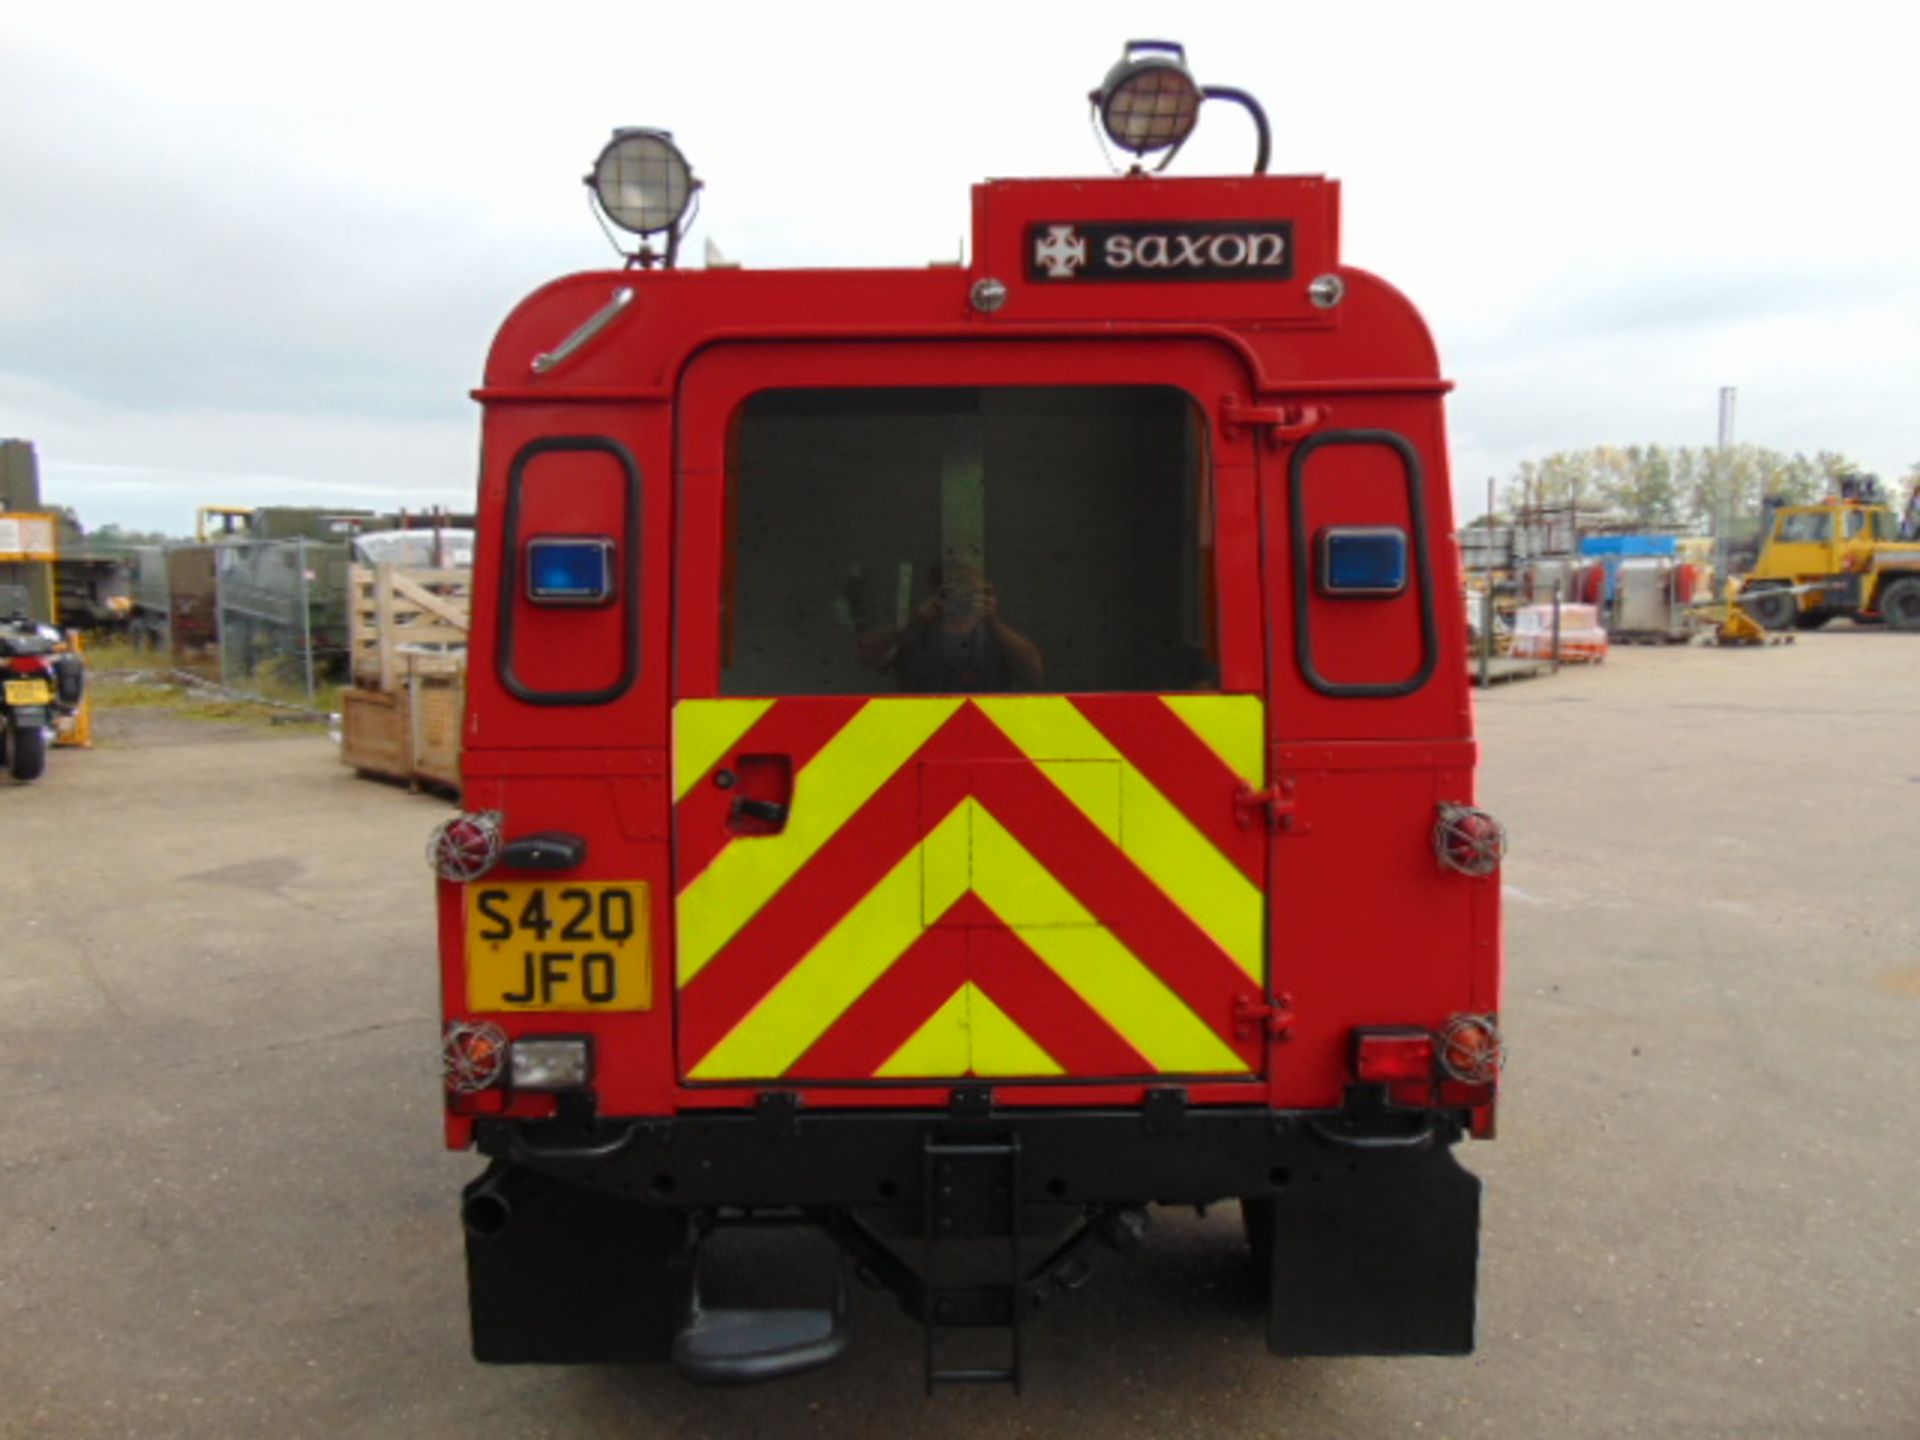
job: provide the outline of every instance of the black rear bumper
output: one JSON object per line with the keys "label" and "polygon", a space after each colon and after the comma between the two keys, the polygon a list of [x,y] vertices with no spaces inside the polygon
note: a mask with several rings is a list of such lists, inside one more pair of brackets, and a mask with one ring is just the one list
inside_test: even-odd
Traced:
{"label": "black rear bumper", "polygon": [[1448,1112],[1276,1112],[1249,1107],[1193,1109],[1166,1093],[1139,1110],[995,1111],[973,1115],[948,1111],[800,1111],[772,1097],[757,1112],[579,1123],[481,1121],[475,1130],[478,1149],[492,1157],[578,1185],[648,1204],[678,1209],[712,1208],[921,1207],[925,1148],[930,1144],[1017,1140],[1022,1150],[1022,1202],[1033,1205],[1204,1204],[1230,1198],[1277,1196],[1295,1185],[1323,1183],[1364,1162],[1367,1173],[1391,1174],[1455,1143],[1464,1133],[1464,1117]]}
{"label": "black rear bumper", "polygon": [[[1480,1182],[1453,1158],[1465,1118],[1451,1112],[1198,1110],[1164,1099],[1137,1111],[800,1112],[777,1100],[756,1112],[635,1121],[481,1122],[475,1136],[494,1165],[467,1190],[469,1279],[477,1357],[494,1361],[662,1360],[685,1322],[698,1247],[718,1216],[760,1211],[816,1225],[924,1321],[938,1282],[914,1268],[927,1237],[1009,1239],[1019,1269],[1023,1237],[1111,1235],[1121,1214],[1153,1204],[1199,1205],[1236,1198],[1244,1203],[1255,1259],[1269,1279],[1268,1344],[1277,1355],[1466,1354],[1474,1345]],[[1086,1248],[1071,1238],[964,1323],[1002,1324],[1041,1295],[1051,1265]],[[1005,1157],[973,1168],[939,1158],[960,1153]]]}

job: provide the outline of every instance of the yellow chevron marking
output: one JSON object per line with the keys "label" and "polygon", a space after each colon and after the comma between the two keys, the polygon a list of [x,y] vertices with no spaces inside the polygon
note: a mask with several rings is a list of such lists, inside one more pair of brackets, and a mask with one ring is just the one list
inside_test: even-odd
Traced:
{"label": "yellow chevron marking", "polygon": [[971,981],[965,985],[971,1043],[972,1073],[979,1076],[1057,1076],[1065,1073],[1064,1068]]}
{"label": "yellow chevron marking", "polygon": [[1246,1065],[1175,993],[1094,918],[994,816],[984,803],[973,801],[974,891],[997,917],[1015,931],[1061,979],[1159,1071],[1194,1073],[1245,1073]]}
{"label": "yellow chevron marking", "polygon": [[1257,789],[1264,785],[1264,714],[1262,700],[1256,696],[1228,695],[1164,695],[1159,698],[1231,771]]}
{"label": "yellow chevron marking", "polygon": [[1095,760],[1124,763],[1124,758],[1067,698],[1055,696],[1022,696],[1014,697],[978,697],[974,702],[1014,743],[1031,761],[1082,761]]}
{"label": "yellow chevron marking", "polygon": [[971,816],[974,802],[969,797],[956,805],[919,845],[922,863],[922,894],[921,917],[923,925],[931,925],[968,891],[971,885]]}
{"label": "yellow chevron marking", "polygon": [[673,739],[676,801],[683,799],[775,702],[768,699],[681,700],[673,711]]}
{"label": "yellow chevron marking", "polygon": [[1048,927],[1017,930],[1018,936],[1077,994],[1156,1069],[1166,1073],[1246,1073],[1248,1066],[1180,998],[1106,930],[1088,927]]}
{"label": "yellow chevron marking", "polygon": [[871,699],[796,776],[787,829],[777,835],[735,839],[678,896],[678,984],[687,985],[718,952],[952,715],[963,702],[956,698]]}
{"label": "yellow chevron marking", "polygon": [[1208,935],[1257,983],[1262,977],[1263,905],[1261,892],[1192,822],[1140,773],[1129,766],[1122,781],[1122,849],[1189,918]]}
{"label": "yellow chevron marking", "polygon": [[880,1078],[906,1078],[967,1075],[1004,1077],[1023,1076],[1059,1076],[1065,1069],[972,982],[965,982],[874,1074]]}
{"label": "yellow chevron marking", "polygon": [[968,1020],[973,986],[963,981],[940,1008],[891,1056],[874,1072],[877,1078],[906,1078],[932,1076],[959,1076],[967,1074],[970,1061],[970,1046]]}
{"label": "yellow chevron marking", "polygon": [[972,888],[994,913],[1008,926],[1097,926],[1098,920],[977,800],[971,802]]}
{"label": "yellow chevron marking", "polygon": [[[1102,760],[1118,765],[1121,779],[1121,849],[1198,927],[1210,936],[1252,979],[1262,978],[1263,904],[1260,890],[1064,697],[1012,697],[975,700],[982,710],[1031,759],[1037,762]],[[1106,814],[1088,807],[1085,785],[1063,785],[1057,774],[1068,766],[1041,764],[1040,768],[1093,824],[1102,826]],[[1230,721],[1224,731],[1240,737],[1244,749],[1245,721]],[[1255,699],[1254,755],[1258,755],[1258,703]],[[1244,697],[1201,697],[1228,701]]]}
{"label": "yellow chevron marking", "polygon": [[1121,839],[1121,766],[1110,762],[1096,761],[1064,761],[1042,760],[1036,765],[1101,831],[1109,840],[1118,845]]}
{"label": "yellow chevron marking", "polygon": [[[1177,995],[1100,923],[976,798],[956,805],[692,1070],[694,1079],[774,1077],[788,1070],[954,902],[971,890],[1159,1072],[1203,1074],[1246,1073],[1242,1060]],[[1262,902],[1259,891],[1068,702],[1052,696],[976,701],[1066,797],[1256,980],[1260,972]],[[792,824],[785,835],[732,843],[680,897],[681,985],[693,976],[963,703],[956,700],[870,701],[797,778]],[[885,1076],[1060,1074],[1062,1068],[986,995],[966,983],[876,1073]],[[754,708],[697,772],[696,781],[766,708],[759,702],[740,702]],[[1251,702],[1253,755],[1260,776],[1258,702]],[[1245,742],[1244,714],[1223,728]],[[1248,697],[1178,697],[1236,701]]]}
{"label": "yellow chevron marking", "polygon": [[[794,969],[741,1018],[722,1040],[695,1064],[690,1073],[694,1079],[769,1078],[783,1074],[921,936],[921,861],[917,845],[806,954]],[[964,827],[964,818],[950,818],[941,828]]]}

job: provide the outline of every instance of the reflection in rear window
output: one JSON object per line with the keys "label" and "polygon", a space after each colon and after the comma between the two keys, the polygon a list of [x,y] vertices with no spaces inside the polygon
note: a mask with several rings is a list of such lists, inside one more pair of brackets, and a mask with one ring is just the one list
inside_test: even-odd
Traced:
{"label": "reflection in rear window", "polygon": [[722,693],[731,695],[1167,691],[1213,688],[1212,527],[1206,484],[1204,430],[1198,411],[1180,391],[1159,387],[786,390],[755,395],[738,414],[729,477],[729,556],[723,587]]}

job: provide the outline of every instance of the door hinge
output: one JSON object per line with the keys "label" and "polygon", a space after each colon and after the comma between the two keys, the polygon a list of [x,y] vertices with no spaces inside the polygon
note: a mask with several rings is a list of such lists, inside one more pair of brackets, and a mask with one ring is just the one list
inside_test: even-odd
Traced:
{"label": "door hinge", "polygon": [[1298,824],[1296,814],[1295,782],[1289,778],[1283,778],[1261,791],[1243,782],[1235,794],[1234,803],[1236,824],[1244,829],[1262,821],[1271,834],[1301,834],[1305,827]]}
{"label": "door hinge", "polygon": [[1237,1039],[1244,1042],[1253,1040],[1261,1028],[1275,1043],[1290,1039],[1294,1018],[1290,994],[1280,993],[1269,999],[1242,994],[1235,997],[1233,1009],[1234,1032]]}
{"label": "door hinge", "polygon": [[1276,448],[1302,438],[1329,418],[1329,409],[1324,405],[1284,404],[1263,405],[1245,402],[1238,395],[1228,394],[1221,399],[1220,422],[1223,434],[1230,436],[1240,427],[1256,428]]}

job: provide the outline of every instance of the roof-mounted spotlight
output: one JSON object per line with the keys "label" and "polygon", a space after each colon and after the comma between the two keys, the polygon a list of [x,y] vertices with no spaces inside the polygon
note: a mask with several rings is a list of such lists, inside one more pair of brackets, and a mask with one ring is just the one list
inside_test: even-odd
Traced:
{"label": "roof-mounted spotlight", "polygon": [[1140,159],[1160,151],[1167,152],[1157,168],[1164,169],[1194,132],[1203,100],[1218,99],[1241,105],[1251,115],[1259,135],[1254,174],[1266,173],[1270,152],[1270,129],[1263,109],[1251,95],[1231,87],[1199,85],[1188,69],[1183,46],[1171,41],[1131,40],[1124,45],[1122,58],[1110,69],[1102,83],[1089,97],[1107,137],[1119,148]]}
{"label": "roof-mounted spotlight", "polygon": [[627,256],[631,265],[674,264],[688,212],[701,186],[668,131],[645,128],[619,128],[600,153],[584,182],[592,191],[601,215],[621,228],[644,238],[665,234],[664,255],[657,254],[648,242]]}

